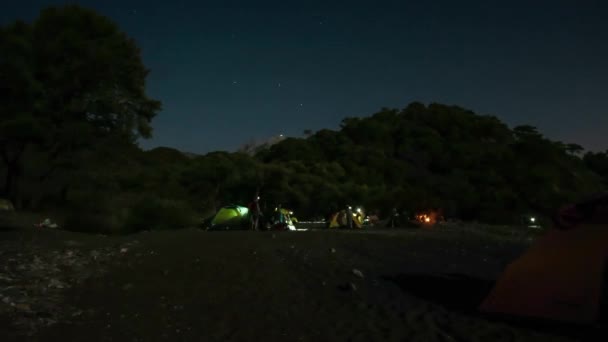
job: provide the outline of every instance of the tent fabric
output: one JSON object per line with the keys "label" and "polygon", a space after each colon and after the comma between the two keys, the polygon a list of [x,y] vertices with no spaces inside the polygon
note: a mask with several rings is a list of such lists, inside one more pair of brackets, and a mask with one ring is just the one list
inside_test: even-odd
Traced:
{"label": "tent fabric", "polygon": [[[333,214],[329,222],[329,228],[343,228],[348,226],[347,214],[347,210],[342,210]],[[354,228],[362,228],[363,224],[363,215],[353,212],[353,220],[352,220]]]}
{"label": "tent fabric", "polygon": [[608,264],[608,224],[579,224],[576,229],[562,230],[553,229],[534,243],[526,253],[508,266],[490,293],[482,303],[479,309],[483,312],[538,318],[573,323],[595,323],[599,318],[602,292],[605,286],[605,274]]}
{"label": "tent fabric", "polygon": [[248,219],[248,208],[240,206],[225,206],[218,211],[211,221],[211,225],[215,226],[219,225],[226,226],[238,225],[244,222]]}
{"label": "tent fabric", "polygon": [[275,214],[273,218],[273,224],[271,228],[277,230],[297,230],[294,224],[298,221],[292,216],[293,210],[283,208],[279,209],[275,208]]}
{"label": "tent fabric", "polygon": [[0,211],[13,211],[15,210],[13,205],[12,202],[6,199],[0,198]]}

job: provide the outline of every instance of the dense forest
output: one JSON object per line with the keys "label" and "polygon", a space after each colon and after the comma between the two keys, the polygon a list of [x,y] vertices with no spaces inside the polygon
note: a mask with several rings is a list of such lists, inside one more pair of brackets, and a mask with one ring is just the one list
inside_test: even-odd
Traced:
{"label": "dense forest", "polygon": [[146,96],[145,85],[149,71],[143,65],[138,45],[107,18],[77,6],[45,9],[33,23],[16,22],[0,28],[0,197],[10,199],[18,210],[63,213],[66,228],[99,232],[125,232],[151,228],[174,228],[191,225],[212,214],[224,204],[249,203],[258,189],[266,206],[280,204],[294,209],[301,218],[321,217],[347,205],[359,205],[385,216],[392,208],[414,211],[432,208],[441,209],[446,217],[495,223],[513,223],[524,213],[547,214],[561,203],[608,187],[608,152],[585,152],[580,145],[549,140],[534,127],[526,125],[510,128],[495,117],[477,114],[464,108],[440,104],[411,103],[402,109],[385,108],[366,118],[351,117],[343,119],[339,130],[308,131],[304,138],[288,138],[252,154],[240,152],[215,152],[200,156],[188,155],[174,149],[161,147],[145,152],[137,144],[137,140],[152,137],[151,122],[161,109],[161,102]]}

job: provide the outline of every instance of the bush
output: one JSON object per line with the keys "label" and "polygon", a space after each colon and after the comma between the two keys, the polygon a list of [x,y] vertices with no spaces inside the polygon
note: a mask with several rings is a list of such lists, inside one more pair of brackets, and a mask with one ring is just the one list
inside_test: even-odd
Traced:
{"label": "bush", "polygon": [[164,229],[175,229],[191,227],[197,224],[197,215],[187,202],[169,199],[163,199],[156,196],[143,196],[137,200],[131,208],[125,225],[125,229],[132,232],[134,231]]}
{"label": "bush", "polygon": [[67,230],[91,233],[114,234],[123,232],[124,222],[120,216],[112,213],[92,212],[77,211],[67,216],[63,227]]}
{"label": "bush", "polygon": [[145,230],[170,229],[176,229],[195,226],[197,222],[197,215],[187,203],[170,199],[163,199],[153,195],[119,194],[115,195],[95,193],[89,193],[73,197],[70,206],[70,211],[65,219],[64,226],[66,230],[93,233],[113,234],[130,233]]}
{"label": "bush", "polygon": [[128,214],[128,206],[124,205],[129,200],[123,196],[111,196],[108,194],[90,193],[75,196],[70,203],[69,208],[69,213],[65,216],[65,220],[63,226],[66,230],[93,233],[114,234],[124,232],[125,225]]}

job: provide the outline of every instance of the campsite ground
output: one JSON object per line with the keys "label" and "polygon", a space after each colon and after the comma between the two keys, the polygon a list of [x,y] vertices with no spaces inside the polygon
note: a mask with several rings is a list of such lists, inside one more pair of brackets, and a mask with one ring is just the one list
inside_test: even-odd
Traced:
{"label": "campsite ground", "polygon": [[[445,226],[432,229],[370,229],[363,231],[251,232],[209,232],[195,229],[178,231],[151,232],[119,237],[103,237],[52,230],[19,229],[0,232],[0,333],[2,340],[65,341],[397,341],[572,341],[578,336],[567,336],[568,331],[519,325],[491,320],[476,313],[475,308],[505,266],[527,248],[532,238],[527,230],[465,226]],[[9,296],[7,288],[18,289]]]}

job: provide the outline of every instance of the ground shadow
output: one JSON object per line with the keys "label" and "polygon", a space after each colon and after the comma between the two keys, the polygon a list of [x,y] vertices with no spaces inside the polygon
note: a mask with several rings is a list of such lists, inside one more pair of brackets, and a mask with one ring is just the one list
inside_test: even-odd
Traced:
{"label": "ground shadow", "polygon": [[22,227],[20,227],[12,222],[8,222],[2,218],[0,216],[0,232],[11,232],[19,230]]}
{"label": "ground shadow", "polygon": [[406,293],[429,302],[443,307],[450,311],[481,318],[495,322],[504,323],[521,328],[534,331],[576,338],[586,341],[598,341],[598,337],[604,338],[608,337],[606,329],[603,325],[595,326],[584,326],[559,322],[522,317],[516,317],[505,315],[490,315],[481,313],[478,308],[484,299],[490,292],[495,284],[495,280],[482,279],[460,274],[441,274],[437,275],[417,273],[413,274],[403,274],[395,276],[387,276],[383,278],[399,286]]}
{"label": "ground shadow", "polygon": [[494,281],[486,280],[458,274],[443,274],[439,275],[423,274],[402,274],[395,276],[385,277],[385,279],[394,283],[400,287],[404,292],[438,305],[442,306],[451,311],[455,311],[468,314],[477,314],[477,308],[482,301],[494,286]]}

